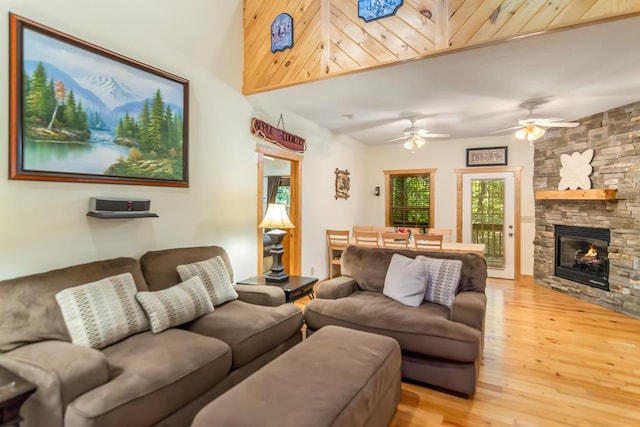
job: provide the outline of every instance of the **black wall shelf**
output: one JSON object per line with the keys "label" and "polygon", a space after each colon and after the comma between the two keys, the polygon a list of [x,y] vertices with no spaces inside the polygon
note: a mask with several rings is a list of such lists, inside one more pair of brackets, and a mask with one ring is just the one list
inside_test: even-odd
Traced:
{"label": "black wall shelf", "polygon": [[87,213],[87,216],[93,217],[101,219],[111,219],[134,218],[144,218],[159,217],[157,214],[149,212],[122,211],[91,211]]}

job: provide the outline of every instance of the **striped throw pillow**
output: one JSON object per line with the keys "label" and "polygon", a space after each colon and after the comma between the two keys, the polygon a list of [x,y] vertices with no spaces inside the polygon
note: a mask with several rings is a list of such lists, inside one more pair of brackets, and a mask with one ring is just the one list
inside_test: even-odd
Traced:
{"label": "striped throw pillow", "polygon": [[124,273],[94,282],[62,290],[56,294],[55,298],[61,310],[64,320],[72,341],[76,345],[100,349],[132,335],[149,329],[149,325],[144,312],[136,300],[135,296],[137,290],[133,277],[130,273]]}
{"label": "striped throw pillow", "polygon": [[186,281],[166,289],[154,292],[144,291],[136,294],[136,298],[146,313],[153,333],[158,333],[170,328],[183,324],[206,314],[211,313],[214,309],[208,293],[204,285],[197,275]]}
{"label": "striped throw pillow", "polygon": [[230,277],[223,260],[220,256],[203,261],[190,264],[177,266],[177,270],[181,280],[185,281],[195,276],[199,276],[208,292],[214,306],[217,306],[225,302],[237,299],[238,295],[234,288]]}
{"label": "striped throw pillow", "polygon": [[429,274],[428,279],[427,288],[424,299],[427,301],[436,303],[451,308],[455,297],[457,288],[459,283],[462,266],[462,261],[458,260],[432,258],[423,256],[417,256],[416,259],[420,259],[426,263]]}

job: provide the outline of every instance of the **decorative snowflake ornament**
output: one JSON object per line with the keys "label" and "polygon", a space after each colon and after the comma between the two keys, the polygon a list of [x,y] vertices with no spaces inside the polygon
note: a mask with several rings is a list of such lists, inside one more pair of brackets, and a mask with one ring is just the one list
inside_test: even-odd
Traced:
{"label": "decorative snowflake ornament", "polygon": [[591,188],[591,182],[589,176],[592,172],[593,169],[590,163],[593,157],[594,153],[593,149],[589,149],[580,154],[579,152],[575,152],[570,156],[567,154],[562,154],[560,158],[562,166],[560,173],[561,180],[558,186],[558,190],[564,190],[568,189],[575,190],[579,188],[586,190]]}

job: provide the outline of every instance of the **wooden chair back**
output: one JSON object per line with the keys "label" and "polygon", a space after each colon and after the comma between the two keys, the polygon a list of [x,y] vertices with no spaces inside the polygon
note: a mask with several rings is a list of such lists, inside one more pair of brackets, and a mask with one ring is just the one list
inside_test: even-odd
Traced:
{"label": "wooden chair back", "polygon": [[328,267],[330,279],[334,277],[334,266],[341,266],[341,258],[342,252],[349,244],[349,237],[350,233],[349,230],[328,230],[326,232],[327,246],[329,263]]}
{"label": "wooden chair back", "polygon": [[359,231],[354,233],[356,244],[356,246],[365,247],[379,247],[379,232],[375,231]]}
{"label": "wooden chair back", "polygon": [[398,233],[384,232],[381,233],[382,241],[382,247],[388,248],[407,249],[409,246],[409,241],[410,233]]}
{"label": "wooden chair back", "polygon": [[396,232],[396,228],[392,226],[375,226],[371,228],[373,229],[371,230],[382,233],[385,232]]}
{"label": "wooden chair back", "polygon": [[414,242],[416,250],[438,250],[442,249],[443,235],[439,234],[414,234]]}
{"label": "wooden chair back", "polygon": [[441,235],[443,236],[443,242],[451,242],[452,233],[452,229],[443,229],[429,228],[426,234]]}
{"label": "wooden chair back", "polygon": [[362,226],[354,225],[353,228],[353,232],[355,235],[355,232],[360,231],[373,231],[373,226]]}

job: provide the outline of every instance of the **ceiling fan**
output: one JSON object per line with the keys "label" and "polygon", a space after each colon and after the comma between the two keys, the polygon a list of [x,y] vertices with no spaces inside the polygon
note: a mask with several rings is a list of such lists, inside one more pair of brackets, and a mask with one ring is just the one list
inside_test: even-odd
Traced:
{"label": "ceiling fan", "polygon": [[405,149],[412,150],[415,148],[420,148],[424,145],[426,141],[424,138],[445,138],[451,136],[448,134],[441,134],[431,133],[426,129],[415,126],[416,118],[417,117],[413,116],[408,118],[411,124],[411,126],[403,130],[403,136],[386,141],[387,142],[391,142],[406,139],[403,145]]}
{"label": "ceiling fan", "polygon": [[533,113],[533,110],[541,104],[538,102],[526,102],[521,105],[522,108],[529,110],[529,115],[518,120],[518,125],[489,133],[494,134],[515,130],[515,137],[522,140],[527,140],[531,143],[545,134],[545,128],[554,127],[572,128],[577,126],[581,123],[575,122],[565,122],[563,118],[550,117],[546,118],[542,116]]}

